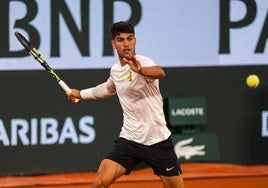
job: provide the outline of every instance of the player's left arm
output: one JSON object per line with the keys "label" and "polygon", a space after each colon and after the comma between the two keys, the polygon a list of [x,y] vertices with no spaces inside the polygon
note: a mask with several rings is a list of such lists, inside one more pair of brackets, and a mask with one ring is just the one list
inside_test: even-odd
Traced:
{"label": "player's left arm", "polygon": [[138,73],[147,77],[157,79],[161,79],[165,77],[165,73],[163,69],[159,66],[150,66],[148,67],[141,67],[141,68]]}
{"label": "player's left arm", "polygon": [[131,69],[132,70],[137,73],[150,78],[157,79],[161,79],[165,77],[165,73],[163,69],[159,66],[155,65],[153,66],[149,66],[143,67],[139,61],[134,57],[136,56],[130,56],[127,58],[123,58],[123,61],[129,65]]}

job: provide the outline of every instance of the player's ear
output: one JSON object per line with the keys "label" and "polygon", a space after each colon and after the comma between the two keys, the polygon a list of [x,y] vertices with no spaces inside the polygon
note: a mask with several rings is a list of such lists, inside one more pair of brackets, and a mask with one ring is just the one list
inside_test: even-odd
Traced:
{"label": "player's ear", "polygon": [[111,44],[113,48],[114,49],[115,49],[115,45],[114,40],[111,40]]}

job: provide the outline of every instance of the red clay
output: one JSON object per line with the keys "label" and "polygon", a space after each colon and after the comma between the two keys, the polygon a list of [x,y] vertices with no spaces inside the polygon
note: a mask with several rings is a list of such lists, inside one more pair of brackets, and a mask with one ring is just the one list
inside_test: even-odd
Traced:
{"label": "red clay", "polygon": [[[234,188],[268,188],[268,165],[240,165],[226,164],[204,163],[182,163],[183,174],[185,183],[185,188],[219,188],[223,187]],[[10,188],[14,187],[21,188],[19,187],[36,188],[34,187],[50,188],[89,188],[96,174],[93,172],[87,172],[85,173],[77,173],[55,174],[35,176],[4,176],[0,177],[0,187]],[[162,188],[161,182],[157,176],[155,176],[150,168],[145,168],[145,169],[133,171],[130,175],[121,177],[109,188],[132,188],[136,187],[143,188]]]}

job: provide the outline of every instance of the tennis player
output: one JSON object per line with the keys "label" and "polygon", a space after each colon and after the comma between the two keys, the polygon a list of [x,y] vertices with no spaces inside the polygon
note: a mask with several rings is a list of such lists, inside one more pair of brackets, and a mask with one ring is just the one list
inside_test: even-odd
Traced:
{"label": "tennis player", "polygon": [[98,169],[97,175],[92,186],[94,188],[105,188],[112,184],[117,179],[123,175],[129,174],[133,168],[143,161],[149,165],[153,170],[155,174],[159,176],[165,188],[184,188],[181,168],[174,150],[172,139],[170,138],[171,133],[167,127],[163,110],[162,97],[159,88],[159,79],[165,78],[165,72],[149,58],[135,53],[136,41],[134,27],[130,23],[121,21],[113,24],[111,29],[112,39],[111,43],[113,48],[117,51],[119,61],[111,68],[109,77],[106,82],[91,88],[81,90],[73,89],[71,93],[67,94],[68,98],[75,103],[75,99],[86,100],[93,100],[107,98],[117,94],[123,110],[123,125],[119,136],[116,140],[112,149],[102,161]]}

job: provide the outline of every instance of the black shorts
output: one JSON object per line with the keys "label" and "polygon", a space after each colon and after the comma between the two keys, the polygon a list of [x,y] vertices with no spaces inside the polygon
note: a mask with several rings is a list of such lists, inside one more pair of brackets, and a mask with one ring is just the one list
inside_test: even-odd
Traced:
{"label": "black shorts", "polygon": [[178,159],[174,150],[173,142],[171,138],[155,144],[148,146],[136,143],[137,142],[130,141],[123,138],[119,138],[115,140],[115,144],[110,152],[105,158],[112,160],[118,163],[127,169],[126,174],[129,174],[134,168],[136,166],[143,161],[151,167],[156,175],[169,176],[176,176],[181,174],[182,172],[181,168],[179,164]]}

